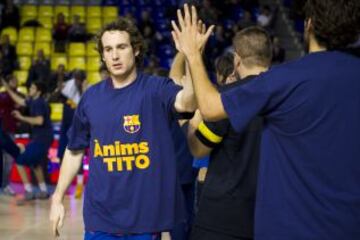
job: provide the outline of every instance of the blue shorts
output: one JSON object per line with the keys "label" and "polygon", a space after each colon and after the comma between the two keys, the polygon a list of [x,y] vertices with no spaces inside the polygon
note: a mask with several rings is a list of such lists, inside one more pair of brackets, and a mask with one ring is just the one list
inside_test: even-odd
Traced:
{"label": "blue shorts", "polygon": [[15,162],[20,165],[23,165],[31,167],[39,165],[42,161],[43,159],[47,157],[49,146],[46,144],[34,141],[26,145],[25,151],[17,157]]}
{"label": "blue shorts", "polygon": [[91,232],[87,231],[84,236],[84,240],[159,240],[161,239],[161,235],[159,234],[144,234],[124,235],[118,235],[101,232]]}

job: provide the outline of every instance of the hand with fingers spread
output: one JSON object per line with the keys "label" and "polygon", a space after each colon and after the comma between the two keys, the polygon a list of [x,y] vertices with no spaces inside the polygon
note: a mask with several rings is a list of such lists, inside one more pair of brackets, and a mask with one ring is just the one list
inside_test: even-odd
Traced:
{"label": "hand with fingers spread", "polygon": [[64,222],[65,213],[65,209],[61,201],[58,201],[54,199],[54,197],[53,196],[50,212],[50,220],[52,223],[52,231],[54,236],[57,237],[61,234],[59,234],[59,229],[63,226]]}
{"label": "hand with fingers spread", "polygon": [[191,7],[191,15],[190,10],[186,3],[184,6],[184,16],[182,15],[181,10],[177,11],[178,22],[179,26],[172,20],[172,25],[173,29],[172,34],[176,47],[178,51],[184,54],[188,57],[194,54],[201,53],[208,39],[214,28],[213,24],[206,31],[206,26],[200,21],[198,19],[196,10],[194,6]]}

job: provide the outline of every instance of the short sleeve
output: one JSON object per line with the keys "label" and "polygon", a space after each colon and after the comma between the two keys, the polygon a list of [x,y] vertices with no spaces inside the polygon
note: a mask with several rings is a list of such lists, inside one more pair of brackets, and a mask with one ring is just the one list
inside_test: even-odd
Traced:
{"label": "short sleeve", "polygon": [[71,126],[68,131],[67,133],[68,139],[68,144],[67,148],[71,150],[78,150],[86,148],[89,146],[90,138],[90,125],[88,119],[86,115],[85,106],[86,99],[83,97],[75,111],[72,122]]}
{"label": "short sleeve", "polygon": [[213,148],[222,142],[223,138],[226,134],[227,133],[230,126],[229,120],[225,119],[227,120],[223,120],[216,122],[209,122],[203,121],[200,123],[198,128],[195,133],[196,137],[206,146],[210,148]]}
{"label": "short sleeve", "polygon": [[225,111],[228,116],[232,126],[238,133],[244,130],[251,120],[262,112],[266,106],[269,100],[271,94],[267,84],[267,80],[263,77],[258,77],[247,83],[242,85],[239,85],[222,93],[221,98]]}
{"label": "short sleeve", "polygon": [[175,84],[172,80],[168,78],[163,78],[161,84],[159,93],[161,99],[163,103],[166,108],[167,112],[171,113],[175,119],[188,119],[192,118],[193,114],[194,113],[178,113],[175,108],[174,104],[176,99],[177,94],[182,90],[181,86]]}

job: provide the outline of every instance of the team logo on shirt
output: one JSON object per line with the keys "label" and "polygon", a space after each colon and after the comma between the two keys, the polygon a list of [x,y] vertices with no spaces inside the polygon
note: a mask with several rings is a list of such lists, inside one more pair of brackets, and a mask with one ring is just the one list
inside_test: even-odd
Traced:
{"label": "team logo on shirt", "polygon": [[123,126],[125,131],[128,133],[132,134],[138,132],[140,129],[141,125],[139,117],[139,115],[128,115],[124,116],[124,121]]}

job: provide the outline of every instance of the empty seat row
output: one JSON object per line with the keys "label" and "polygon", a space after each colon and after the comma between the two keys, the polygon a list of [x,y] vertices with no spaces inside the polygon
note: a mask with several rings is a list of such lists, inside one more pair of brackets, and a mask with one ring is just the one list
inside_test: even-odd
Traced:
{"label": "empty seat row", "polygon": [[25,17],[35,19],[38,17],[56,17],[59,13],[63,13],[66,18],[71,17],[75,15],[79,15],[82,19],[94,17],[118,17],[118,8],[113,6],[107,6],[103,7],[97,6],[67,6],[61,5],[55,6],[41,5],[43,6],[27,5],[22,5],[20,11],[21,17]]}
{"label": "empty seat row", "polygon": [[[37,51],[41,48],[44,52],[45,56],[55,55],[58,53],[53,52],[53,50],[52,43],[48,42],[35,42],[34,44],[31,42],[18,42],[16,45],[16,51],[18,56],[31,56],[36,55]],[[67,55],[70,57],[76,57],[78,56],[83,57],[81,56],[94,57],[99,56],[98,52],[96,49],[96,43],[92,41],[90,41],[86,43],[70,43],[68,44]]]}

